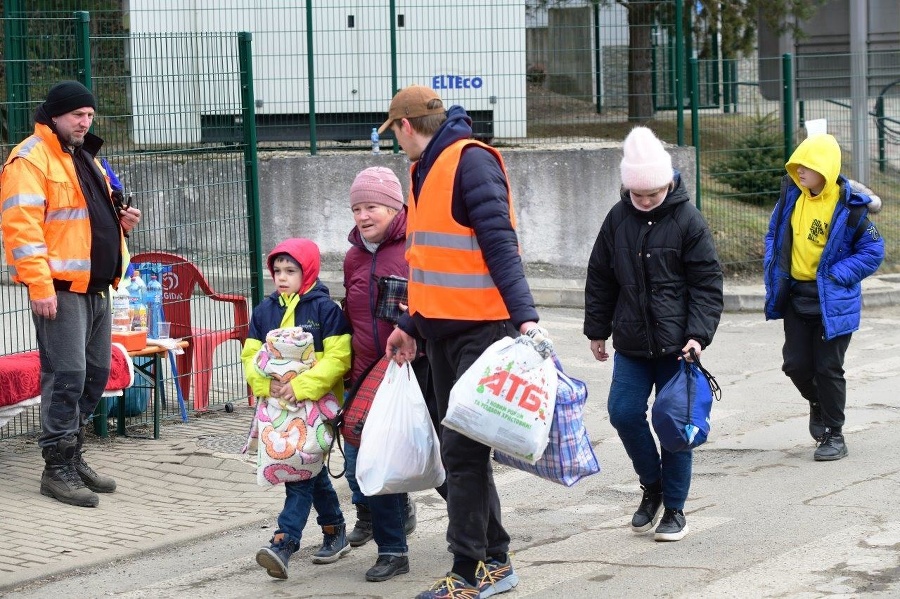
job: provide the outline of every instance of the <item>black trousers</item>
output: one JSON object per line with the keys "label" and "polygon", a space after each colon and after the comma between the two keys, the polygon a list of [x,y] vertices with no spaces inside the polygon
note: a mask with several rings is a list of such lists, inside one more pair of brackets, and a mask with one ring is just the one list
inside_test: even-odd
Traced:
{"label": "black trousers", "polygon": [[838,428],[843,426],[845,419],[844,413],[846,402],[846,385],[843,366],[845,355],[851,339],[851,334],[840,336],[827,341],[824,338],[824,328],[821,317],[807,318],[799,316],[789,304],[784,313],[785,342],[783,348],[783,364],[782,369],[807,401],[816,402],[820,405],[823,421],[826,427]]}
{"label": "black trousers", "polygon": [[[440,431],[442,459],[447,473],[446,496],[449,521],[447,535],[449,550],[455,556],[484,561],[487,557],[508,552],[510,537],[502,526],[500,500],[494,483],[491,465],[491,448],[450,429],[441,426]],[[450,392],[454,383],[492,343],[506,336],[519,336],[509,321],[499,321],[478,326],[461,334],[438,340],[429,340],[425,345],[434,384],[438,416],[441,421],[446,414]]]}

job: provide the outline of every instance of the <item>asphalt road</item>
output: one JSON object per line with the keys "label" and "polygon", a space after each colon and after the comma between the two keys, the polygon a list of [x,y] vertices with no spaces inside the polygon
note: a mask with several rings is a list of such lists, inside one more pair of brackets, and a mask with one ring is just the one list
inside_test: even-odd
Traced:
{"label": "asphalt road", "polygon": [[[634,535],[627,524],[641,497],[637,480],[605,412],[612,363],[595,363],[581,332],[581,311],[545,308],[541,313],[568,373],[589,383],[586,422],[604,471],[567,489],[500,466],[495,471],[521,585],[502,597],[564,597],[571,599],[606,597],[900,597],[900,519],[893,505],[900,494],[900,462],[897,449],[897,424],[900,419],[900,311],[891,307],[866,310],[862,329],[854,334],[845,363],[849,397],[845,430],[850,457],[834,463],[813,462],[814,444],[808,435],[806,405],[780,370],[781,323],[765,322],[761,314],[725,314],[713,344],[703,355],[703,364],[717,377],[724,394],[713,408],[710,442],[695,452],[693,485],[685,511],[691,532],[679,543],[655,543],[651,535]],[[308,559],[320,537],[314,526],[308,527],[301,553],[293,558],[288,582],[271,580],[254,562],[253,553],[269,538],[275,514],[267,522],[99,568],[80,571],[18,589],[14,595],[21,599],[54,596],[223,599],[245,597],[412,597],[449,568],[450,557],[446,550],[444,505],[435,492],[418,492],[419,526],[410,539],[411,572],[384,583],[365,583],[363,575],[377,555],[371,543],[332,565],[312,565]],[[353,514],[345,481],[336,484],[349,517]]]}

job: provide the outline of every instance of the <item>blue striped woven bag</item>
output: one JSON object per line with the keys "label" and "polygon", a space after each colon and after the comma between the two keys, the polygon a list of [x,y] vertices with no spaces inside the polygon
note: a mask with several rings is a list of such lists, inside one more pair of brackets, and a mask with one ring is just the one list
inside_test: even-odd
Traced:
{"label": "blue striped woven bag", "polygon": [[583,423],[583,411],[587,396],[587,388],[584,382],[570,377],[564,373],[558,358],[554,354],[553,359],[558,371],[558,382],[556,403],[547,446],[542,455],[534,465],[513,456],[494,450],[494,460],[501,464],[534,474],[539,477],[568,487],[573,485],[581,478],[601,472],[600,466]]}

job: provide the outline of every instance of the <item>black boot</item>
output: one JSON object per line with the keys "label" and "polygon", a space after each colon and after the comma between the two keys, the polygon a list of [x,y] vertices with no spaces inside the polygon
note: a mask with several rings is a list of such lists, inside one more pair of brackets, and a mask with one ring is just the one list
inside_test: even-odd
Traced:
{"label": "black boot", "polygon": [[75,468],[74,459],[76,451],[77,441],[76,437],[69,437],[59,440],[56,444],[42,448],[42,453],[45,463],[40,485],[40,494],[52,497],[63,503],[83,507],[96,507],[99,503],[99,497],[86,487]]}
{"label": "black boot", "polygon": [[116,483],[114,479],[110,477],[101,475],[94,471],[84,460],[82,450],[85,432],[83,427],[79,430],[74,461],[74,467],[83,482],[88,489],[97,493],[112,493],[116,488]]}
{"label": "black boot", "polygon": [[634,513],[631,524],[632,530],[637,533],[642,533],[651,529],[656,522],[663,504],[662,484],[660,480],[655,483],[647,486],[641,485],[643,492],[642,500],[636,512]]}
{"label": "black boot", "polygon": [[417,510],[415,502],[411,496],[407,495],[406,513],[405,516],[404,531],[407,536],[411,534],[416,529],[417,523],[417,518],[416,514]]}
{"label": "black boot", "polygon": [[288,579],[288,565],[291,555],[299,549],[300,543],[294,540],[288,539],[284,533],[276,533],[270,541],[270,546],[259,549],[256,554],[256,562],[267,570],[267,574],[274,578],[283,579]]}
{"label": "black boot", "polygon": [[328,525],[322,526],[323,535],[323,543],[320,549],[311,557],[312,562],[318,564],[332,563],[338,560],[345,555],[350,552],[351,548],[347,539],[346,530],[346,524],[343,523],[338,525]]}
{"label": "black boot", "polygon": [[373,538],[373,529],[371,512],[367,506],[359,504],[356,505],[357,515],[357,520],[353,530],[348,534],[347,538],[351,547],[359,547],[364,545]]}

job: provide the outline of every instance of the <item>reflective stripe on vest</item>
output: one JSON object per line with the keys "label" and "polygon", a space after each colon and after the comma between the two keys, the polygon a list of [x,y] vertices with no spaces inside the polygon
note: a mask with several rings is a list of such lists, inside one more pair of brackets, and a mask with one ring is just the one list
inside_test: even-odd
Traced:
{"label": "reflective stripe on vest", "polygon": [[[506,170],[498,151],[474,140],[461,140],[447,147],[434,162],[421,188],[418,202],[413,198],[411,190],[408,205],[407,244],[406,256],[410,266],[409,295],[409,309],[411,314],[419,314],[424,317],[458,320],[507,320],[509,315],[502,297],[491,276],[472,228],[460,225],[452,217],[453,187],[462,152],[467,146],[474,145],[485,148],[496,157],[505,175]],[[514,214],[507,185],[507,198],[513,228],[515,225]]]}

